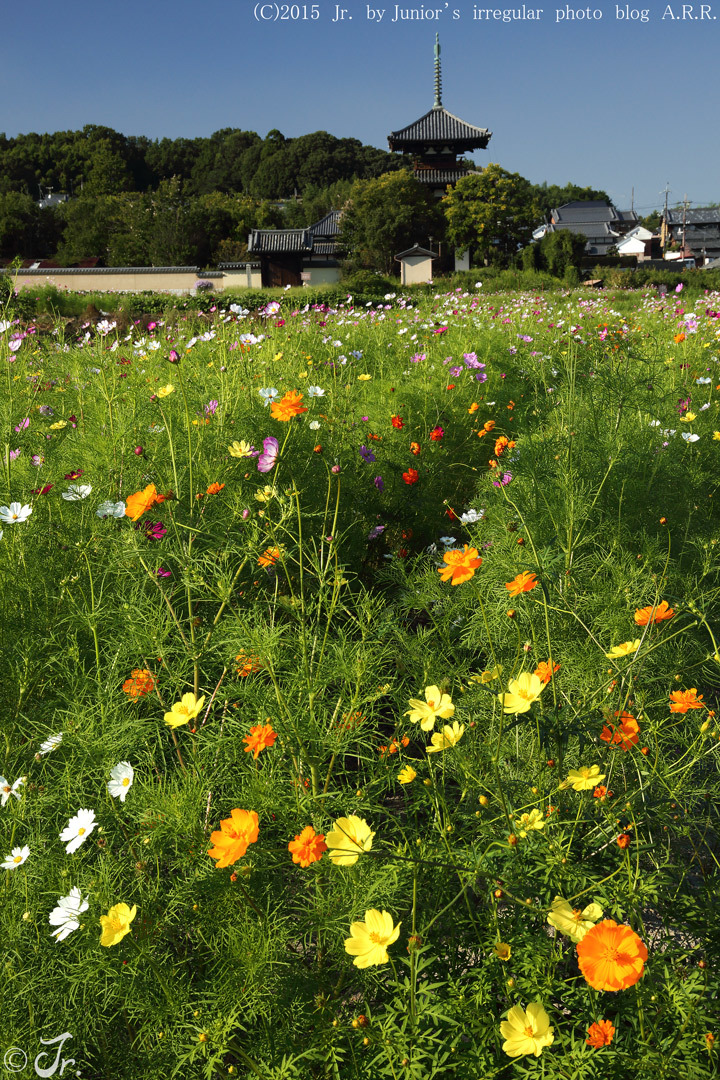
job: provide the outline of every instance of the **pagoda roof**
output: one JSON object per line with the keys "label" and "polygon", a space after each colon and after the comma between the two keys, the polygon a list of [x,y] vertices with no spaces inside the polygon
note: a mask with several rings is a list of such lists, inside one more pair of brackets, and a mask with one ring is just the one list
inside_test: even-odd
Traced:
{"label": "pagoda roof", "polygon": [[393,132],[387,137],[391,150],[410,150],[416,146],[419,148],[430,143],[451,144],[456,152],[486,147],[492,134],[488,129],[471,125],[460,119],[440,105],[435,105],[425,115],[406,127]]}

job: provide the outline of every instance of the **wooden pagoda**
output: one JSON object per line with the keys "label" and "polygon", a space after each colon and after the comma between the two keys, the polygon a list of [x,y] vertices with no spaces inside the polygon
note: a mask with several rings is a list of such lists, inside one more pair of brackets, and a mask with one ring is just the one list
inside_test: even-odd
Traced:
{"label": "wooden pagoda", "polygon": [[441,100],[441,73],[439,36],[436,35],[434,54],[435,82],[435,95],[433,108],[416,121],[388,136],[390,150],[412,155],[414,159],[414,174],[417,180],[429,186],[437,198],[445,194],[448,185],[453,185],[470,171],[459,157],[476,149],[486,149],[492,134],[489,130],[468,124],[445,109]]}

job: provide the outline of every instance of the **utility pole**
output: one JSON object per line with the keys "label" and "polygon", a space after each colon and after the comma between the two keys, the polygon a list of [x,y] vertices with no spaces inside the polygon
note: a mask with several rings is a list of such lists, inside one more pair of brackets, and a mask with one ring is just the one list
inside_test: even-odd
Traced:
{"label": "utility pole", "polygon": [[664,257],[667,246],[668,228],[668,220],[667,222],[668,208],[669,182],[666,182],[666,187],[664,190],[665,199],[664,208],[664,215],[661,233],[662,239],[662,252]]}
{"label": "utility pole", "polygon": [[685,255],[686,222],[687,204],[687,196],[685,192],[684,196],[683,209],[682,234],[682,253],[681,257],[684,259]]}

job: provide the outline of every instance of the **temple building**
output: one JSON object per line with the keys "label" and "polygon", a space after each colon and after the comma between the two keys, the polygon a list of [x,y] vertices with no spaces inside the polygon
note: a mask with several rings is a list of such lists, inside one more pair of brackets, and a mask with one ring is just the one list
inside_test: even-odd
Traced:
{"label": "temple building", "polygon": [[431,188],[435,197],[439,198],[446,193],[447,186],[455,184],[463,176],[472,171],[459,157],[476,149],[486,149],[492,134],[488,129],[472,126],[443,108],[441,97],[440,37],[436,34],[435,49],[435,94],[433,108],[414,122],[388,136],[390,150],[412,155],[414,159],[414,174],[417,180]]}

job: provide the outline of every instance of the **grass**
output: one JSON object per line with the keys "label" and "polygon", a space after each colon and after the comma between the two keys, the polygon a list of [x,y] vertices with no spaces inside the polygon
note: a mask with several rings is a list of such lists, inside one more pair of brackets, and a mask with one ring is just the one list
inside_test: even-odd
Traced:
{"label": "grass", "polygon": [[[4,969],[0,1048],[26,1055],[28,1077],[43,1043],[70,1032],[60,1049],[86,1080],[132,1077],[491,1078],[711,1077],[717,1075],[719,561],[717,296],[658,298],[651,292],[482,295],[471,288],[421,297],[392,295],[365,306],[300,305],[294,294],[253,315],[218,307],[200,322],[181,310],[125,332],[92,320],[66,341],[62,325],[2,321],[2,496],[8,509],[0,542],[4,776],[11,788],[0,811],[4,873],[1,919]],[[602,990],[553,905],[567,900],[593,943],[607,919],[631,928],[636,965],[615,990]],[[73,888],[84,906],[62,940],[53,940],[50,915]],[[510,1039],[508,1012],[536,1002],[543,1011],[534,1035]],[[80,810],[93,811],[93,825],[71,853],[60,836]],[[221,860],[221,826],[244,809],[244,834]],[[367,944],[363,928],[369,911],[387,912],[388,932]],[[287,847],[309,827],[317,840],[304,867]],[[616,1030],[607,1046],[588,1045],[589,1026],[604,1019]],[[363,968],[345,948],[353,923],[367,950]],[[352,864],[338,860],[354,827],[365,837]],[[164,719],[185,699],[175,727]]]}

